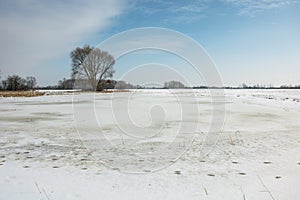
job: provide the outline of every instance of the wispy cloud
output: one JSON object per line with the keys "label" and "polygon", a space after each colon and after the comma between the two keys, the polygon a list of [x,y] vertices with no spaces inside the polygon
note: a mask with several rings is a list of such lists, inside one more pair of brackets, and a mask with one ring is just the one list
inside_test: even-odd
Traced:
{"label": "wispy cloud", "polygon": [[280,7],[299,2],[299,0],[225,0],[226,3],[232,4],[240,8],[239,13],[241,15],[253,16],[256,15],[256,14],[264,11],[267,10]]}
{"label": "wispy cloud", "polygon": [[196,15],[195,14],[185,13],[186,14],[176,15],[165,19],[162,21],[166,24],[190,24],[198,21],[204,18],[206,18],[206,14],[204,13],[200,13]]}
{"label": "wispy cloud", "polygon": [[161,12],[170,13],[168,12],[175,13],[188,12],[197,13],[202,12],[207,6],[206,7],[206,3],[210,1],[210,0],[187,1],[172,1],[152,0],[147,0],[145,1],[134,1],[135,9],[142,12],[152,14],[157,14],[155,13]]}
{"label": "wispy cloud", "polygon": [[172,1],[152,0],[148,0],[140,1],[136,0],[133,4],[135,6],[135,10],[141,12],[145,14],[152,15],[161,13],[165,13],[166,16],[171,13],[176,13],[177,17],[181,15],[188,15],[193,18],[197,16],[197,14],[205,14],[206,10],[211,8],[215,5],[212,3],[220,3],[218,4],[224,3],[228,5],[237,7],[238,11],[240,15],[254,15],[265,10],[272,9],[300,2],[299,0],[223,0],[216,2],[213,0],[194,0],[180,1],[176,0]]}
{"label": "wispy cloud", "polygon": [[180,23],[184,22],[187,23],[196,21],[204,17],[204,12],[208,7],[207,3],[211,1],[212,0],[207,0],[185,1],[171,1],[151,0],[147,0],[143,1],[135,1],[134,4],[134,11],[142,14],[151,16],[158,15],[162,16],[162,21],[166,23]]}
{"label": "wispy cloud", "polygon": [[77,45],[89,39],[98,33],[111,25],[113,17],[120,15],[125,7],[124,1],[116,0],[103,0],[99,1],[95,0],[82,1],[78,0],[73,1],[69,0],[62,1],[56,0],[52,1],[42,0],[2,0],[0,3],[0,57],[1,61],[0,66],[1,70],[5,73],[25,73],[29,68],[43,65],[48,60],[68,55],[69,51]]}

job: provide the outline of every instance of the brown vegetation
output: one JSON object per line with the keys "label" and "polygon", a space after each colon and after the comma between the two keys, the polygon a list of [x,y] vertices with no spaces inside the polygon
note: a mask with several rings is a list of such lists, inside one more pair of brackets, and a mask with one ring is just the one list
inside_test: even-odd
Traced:
{"label": "brown vegetation", "polygon": [[45,92],[31,91],[0,91],[0,97],[30,97],[41,96],[45,94]]}
{"label": "brown vegetation", "polygon": [[109,93],[122,92],[130,92],[130,90],[122,89],[113,89],[115,90],[110,90],[96,91],[98,93]]}

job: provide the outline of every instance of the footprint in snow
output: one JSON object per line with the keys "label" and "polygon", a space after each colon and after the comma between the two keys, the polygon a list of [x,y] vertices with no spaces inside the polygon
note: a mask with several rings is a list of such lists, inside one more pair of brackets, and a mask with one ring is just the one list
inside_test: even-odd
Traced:
{"label": "footprint in snow", "polygon": [[271,164],[273,163],[269,161],[265,161],[264,164]]}
{"label": "footprint in snow", "polygon": [[181,173],[181,171],[174,171],[175,174],[180,175]]}

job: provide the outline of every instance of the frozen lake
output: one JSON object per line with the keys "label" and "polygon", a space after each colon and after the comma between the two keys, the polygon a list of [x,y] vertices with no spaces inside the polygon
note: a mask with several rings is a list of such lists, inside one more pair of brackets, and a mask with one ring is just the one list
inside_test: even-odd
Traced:
{"label": "frozen lake", "polygon": [[224,90],[224,98],[218,96],[213,103],[209,90],[132,90],[131,92],[103,93],[80,93],[60,95],[50,95],[28,98],[0,98],[0,199],[178,199],[283,199],[298,199],[300,194],[298,189],[300,173],[300,90]]}

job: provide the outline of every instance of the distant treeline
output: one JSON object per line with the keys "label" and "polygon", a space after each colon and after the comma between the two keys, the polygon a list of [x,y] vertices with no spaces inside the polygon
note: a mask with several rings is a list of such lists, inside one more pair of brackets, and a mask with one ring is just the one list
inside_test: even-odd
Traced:
{"label": "distant treeline", "polygon": [[[169,81],[164,83],[164,86],[160,87],[154,86],[145,86],[135,85],[128,83],[124,81],[120,81],[108,79],[109,80],[102,80],[98,82],[97,87],[98,91],[109,89],[300,89],[300,85],[284,85],[275,87],[271,84],[267,85],[252,85],[242,84],[236,87],[232,86],[217,87],[215,86],[198,86],[188,87],[179,81]],[[88,90],[93,90],[89,80],[85,79],[67,79],[65,78],[59,81],[58,81],[57,85],[52,85],[40,87],[41,86],[36,86],[37,82],[35,77],[31,76],[24,78],[18,75],[10,75],[5,79],[0,82],[0,90],[15,91],[21,90],[44,89],[67,90],[77,89]]]}
{"label": "distant treeline", "polygon": [[35,88],[36,84],[36,78],[32,76],[29,76],[25,78],[20,77],[22,76],[16,75],[10,75],[12,76],[8,76],[7,79],[2,80],[0,86],[0,90],[14,91],[27,90],[31,90]]}
{"label": "distant treeline", "polygon": [[[107,80],[103,80],[99,82],[97,86],[97,90],[114,89],[300,89],[300,85],[286,85],[278,86],[276,87],[270,84],[268,85],[258,85],[260,84],[252,85],[242,84],[238,86],[226,86],[222,87],[212,86],[198,86],[188,87],[179,81],[169,81],[164,83],[164,86],[160,87],[154,86],[146,86],[134,85],[130,83],[124,82],[126,81]],[[41,88],[41,87],[38,89],[75,89],[92,90],[92,88],[88,80],[83,80],[67,79],[63,78],[65,79],[59,81],[57,85],[53,86],[49,86]]]}
{"label": "distant treeline", "polygon": [[266,85],[260,85],[258,84],[252,85],[243,84],[237,87],[224,87],[222,88],[229,89],[300,89],[300,85],[289,85],[273,86],[272,84]]}
{"label": "distant treeline", "polygon": [[[163,87],[146,86],[134,85],[130,83],[124,82],[126,81],[106,80],[102,80],[98,82],[97,86],[97,90],[99,91],[107,89],[175,89],[186,88],[182,82],[178,81],[171,81],[165,82]],[[93,88],[90,83],[91,82],[87,79],[67,79],[63,78],[65,79],[59,81],[57,86],[49,86],[43,89],[51,89],[49,88],[58,89],[75,89],[92,90]]]}
{"label": "distant treeline", "polygon": [[[242,84],[238,86],[226,86],[222,87],[212,86],[198,86],[188,87],[179,81],[169,81],[164,83],[164,86],[160,87],[154,86],[145,86],[135,85],[128,83],[124,81],[108,80],[103,80],[98,83],[97,90],[112,89],[300,89],[300,85],[283,85],[278,87],[274,87],[274,86],[270,84],[268,85],[260,85],[258,84],[254,85],[250,85]],[[91,87],[88,87],[90,81],[86,80],[82,80],[68,79],[64,79],[59,81],[57,87],[56,85],[56,89],[91,89]]]}
{"label": "distant treeline", "polygon": [[[137,85],[133,85],[133,84],[123,81],[109,80],[111,79],[107,80],[102,80],[98,82],[97,86],[97,90],[99,91],[107,89],[153,89],[180,88],[185,88],[184,84],[178,81],[173,81],[165,82],[163,87],[149,87]],[[59,81],[57,86],[51,86],[45,87],[42,89],[75,89],[92,90],[93,88],[90,83],[91,82],[87,79],[67,79],[63,78],[65,79]]]}
{"label": "distant treeline", "polygon": [[[89,90],[93,90],[93,87],[88,79],[64,79],[59,81],[57,87],[56,85],[56,89],[76,89]],[[135,86],[129,83],[127,83],[124,81],[119,81],[113,80],[107,79],[109,80],[102,80],[97,83],[96,90],[99,91],[100,91],[108,89],[132,89],[139,88],[139,86]]]}

